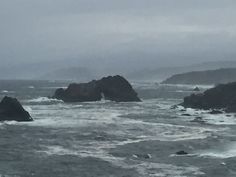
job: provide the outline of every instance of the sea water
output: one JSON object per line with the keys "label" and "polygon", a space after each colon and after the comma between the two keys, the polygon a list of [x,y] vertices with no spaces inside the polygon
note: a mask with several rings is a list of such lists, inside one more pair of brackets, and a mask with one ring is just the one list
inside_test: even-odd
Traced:
{"label": "sea water", "polygon": [[[0,176],[9,177],[26,177],[30,176],[43,177],[199,177],[236,177],[236,118],[234,114],[211,115],[206,111],[190,109],[185,109],[179,105],[175,110],[172,106],[182,102],[183,97],[191,94],[195,86],[173,85],[164,85],[153,83],[132,82],[132,84],[143,102],[118,103],[105,100],[95,102],[73,103],[65,103],[60,100],[47,98],[59,87],[65,87],[70,83],[64,82],[34,81],[0,81],[0,97],[7,95],[17,97],[27,111],[29,111],[35,121],[25,123],[13,122],[0,122]],[[179,156],[174,154],[181,150],[187,151],[187,155]],[[201,121],[196,121],[197,117],[201,117]],[[209,87],[203,86],[203,90]]]}

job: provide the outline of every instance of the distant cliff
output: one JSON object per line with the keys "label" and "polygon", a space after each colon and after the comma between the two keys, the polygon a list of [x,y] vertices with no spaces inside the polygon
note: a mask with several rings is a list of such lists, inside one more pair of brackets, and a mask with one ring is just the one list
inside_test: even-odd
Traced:
{"label": "distant cliff", "polygon": [[211,84],[216,84],[232,82],[236,81],[236,68],[222,68],[224,69],[211,70],[203,71],[199,71],[189,72],[181,74],[174,75],[162,82],[162,83],[167,84]]}

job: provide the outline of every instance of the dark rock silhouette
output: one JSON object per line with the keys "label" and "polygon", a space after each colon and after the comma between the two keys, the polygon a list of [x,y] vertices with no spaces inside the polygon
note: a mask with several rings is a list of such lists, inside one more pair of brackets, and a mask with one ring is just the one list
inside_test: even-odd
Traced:
{"label": "dark rock silhouette", "polygon": [[[228,112],[236,112],[236,82],[232,82],[234,83],[222,84],[221,84],[211,89],[207,90],[203,93],[199,94],[193,94],[190,96],[184,98],[184,102],[181,104],[185,107],[187,107],[199,109],[206,109],[204,110],[211,109],[222,109]],[[212,113],[216,113],[215,111]]]}
{"label": "dark rock silhouette", "polygon": [[18,101],[16,98],[13,98],[5,96],[0,103],[0,121],[31,121],[33,120],[30,115],[22,106]]}
{"label": "dark rock silhouette", "polygon": [[224,111],[216,110],[215,109],[209,112],[211,114],[222,114],[223,112]]}
{"label": "dark rock silhouette", "polygon": [[199,87],[196,87],[192,90],[197,92],[200,91]]}
{"label": "dark rock silhouette", "polygon": [[183,116],[192,116],[189,114],[185,113],[183,114],[181,115]]}
{"label": "dark rock silhouette", "polygon": [[137,158],[146,159],[150,159],[151,157],[151,155],[149,154],[134,154],[133,157]]}
{"label": "dark rock silhouette", "polygon": [[101,100],[102,97],[100,92],[97,87],[97,85],[95,81],[92,81],[88,83],[82,83],[78,84],[74,83],[69,85],[67,89],[65,89],[65,90],[61,88],[56,90],[56,91],[53,97],[57,99],[60,99],[66,102],[74,102],[93,101],[97,101]]}
{"label": "dark rock silhouette", "polygon": [[188,155],[188,153],[182,150],[177,152],[176,151],[176,155]]}
{"label": "dark rock silhouette", "polygon": [[141,101],[138,97],[136,92],[135,92],[130,84],[126,79],[122,77],[117,75],[118,76],[111,76],[105,77],[100,80],[95,80],[88,83],[72,84],[69,85],[67,89],[57,89],[53,97],[53,98],[60,99],[66,102],[77,102],[94,101],[98,101],[102,99],[103,96],[105,98],[103,99],[119,102]]}

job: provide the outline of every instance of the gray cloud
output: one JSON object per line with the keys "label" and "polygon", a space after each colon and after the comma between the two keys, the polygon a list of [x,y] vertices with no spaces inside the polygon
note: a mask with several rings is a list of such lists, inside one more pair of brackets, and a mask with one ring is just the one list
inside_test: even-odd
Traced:
{"label": "gray cloud", "polygon": [[0,0],[0,20],[1,24],[0,33],[0,60],[10,64],[24,62],[32,62],[62,60],[76,60],[84,65],[94,65],[94,63],[102,65],[116,65],[122,62],[127,67],[133,63],[149,66],[158,65],[175,65],[179,63],[189,63],[212,60],[235,60],[236,32],[236,24],[235,20],[236,14],[236,0],[177,0],[150,0],[146,1],[142,0],[58,0],[43,0],[39,1],[25,0]]}

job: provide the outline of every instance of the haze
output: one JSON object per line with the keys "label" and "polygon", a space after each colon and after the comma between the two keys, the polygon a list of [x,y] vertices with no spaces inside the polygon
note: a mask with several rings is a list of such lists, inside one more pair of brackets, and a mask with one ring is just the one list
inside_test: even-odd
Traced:
{"label": "haze", "polygon": [[106,71],[112,73],[127,72],[164,67],[184,66],[209,61],[235,61],[236,51],[236,23],[235,19],[236,15],[236,0],[230,0],[145,0],[44,0],[36,1],[30,0],[0,0],[0,47],[1,77],[12,78],[32,76],[42,75],[51,70],[66,67],[85,67],[93,70]]}

